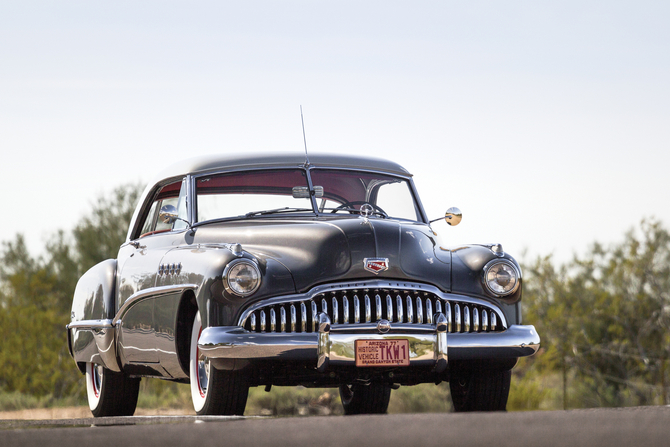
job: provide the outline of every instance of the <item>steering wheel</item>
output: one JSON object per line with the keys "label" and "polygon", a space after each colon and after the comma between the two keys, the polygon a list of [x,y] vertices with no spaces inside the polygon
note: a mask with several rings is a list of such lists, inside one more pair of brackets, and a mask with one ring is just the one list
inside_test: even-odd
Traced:
{"label": "steering wheel", "polygon": [[331,213],[335,213],[341,210],[346,210],[350,212],[356,212],[361,214],[360,210],[356,210],[353,206],[358,205],[367,205],[371,206],[375,210],[372,213],[383,217],[388,219],[388,215],[380,206],[373,204],[368,203],[370,202],[360,201],[353,201],[351,202],[347,202],[340,205],[331,211]]}

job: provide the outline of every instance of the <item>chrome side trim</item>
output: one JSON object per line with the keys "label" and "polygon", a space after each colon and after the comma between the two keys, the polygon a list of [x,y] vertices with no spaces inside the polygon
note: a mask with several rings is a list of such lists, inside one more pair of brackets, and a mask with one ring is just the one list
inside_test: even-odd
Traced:
{"label": "chrome side trim", "polygon": [[73,322],[65,326],[68,329],[80,329],[93,330],[100,329],[113,328],[114,326],[111,319],[102,319],[100,320],[81,320]]}

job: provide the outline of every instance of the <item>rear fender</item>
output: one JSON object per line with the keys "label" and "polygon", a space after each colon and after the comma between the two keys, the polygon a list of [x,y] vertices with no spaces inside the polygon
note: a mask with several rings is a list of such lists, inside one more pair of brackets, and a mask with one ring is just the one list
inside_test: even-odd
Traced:
{"label": "rear fender", "polygon": [[120,371],[116,350],[116,330],[113,324],[113,320],[116,310],[116,292],[115,288],[116,280],[117,261],[112,259],[101,262],[90,269],[80,278],[77,284],[74,295],[71,313],[71,321],[68,327],[68,337],[71,353],[77,364],[89,362],[99,363],[113,371]]}

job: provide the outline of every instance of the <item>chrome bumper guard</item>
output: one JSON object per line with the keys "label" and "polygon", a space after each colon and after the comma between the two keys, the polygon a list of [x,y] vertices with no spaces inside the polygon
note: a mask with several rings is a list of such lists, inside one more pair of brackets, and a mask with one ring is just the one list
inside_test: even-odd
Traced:
{"label": "chrome bumper guard", "polygon": [[356,339],[377,340],[406,339],[410,342],[410,366],[433,366],[437,373],[446,369],[448,359],[496,359],[515,358],[532,355],[539,349],[540,339],[533,325],[513,325],[501,332],[447,334],[447,318],[441,312],[435,315],[435,324],[420,326],[396,323],[384,328],[376,323],[333,326],[326,313],[319,313],[318,318],[318,333],[262,333],[250,332],[239,326],[210,327],[203,330],[198,345],[202,353],[212,359],[262,361],[315,361],[318,372],[324,372],[329,366],[356,365],[355,344]]}

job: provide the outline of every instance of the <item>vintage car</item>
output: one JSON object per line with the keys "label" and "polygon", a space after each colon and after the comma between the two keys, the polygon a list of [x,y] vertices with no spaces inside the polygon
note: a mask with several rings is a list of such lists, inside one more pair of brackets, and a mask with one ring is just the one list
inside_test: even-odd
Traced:
{"label": "vintage car", "polygon": [[[86,380],[88,400],[93,416],[134,414],[141,377],[153,377],[190,384],[194,410],[201,415],[243,415],[250,386],[338,387],[345,414],[386,413],[391,391],[403,385],[449,381],[455,411],[504,411],[510,387],[511,371],[518,358],[536,353],[540,339],[533,326],[521,325],[522,276],[518,263],[497,244],[447,247],[439,241],[424,210],[409,172],[398,164],[380,159],[328,154],[261,154],[254,156],[218,156],[188,160],[169,168],[144,190],[116,260],[100,262],[81,277],[76,288],[67,332],[70,352]],[[451,208],[444,217],[451,226],[461,222],[460,210]]]}

